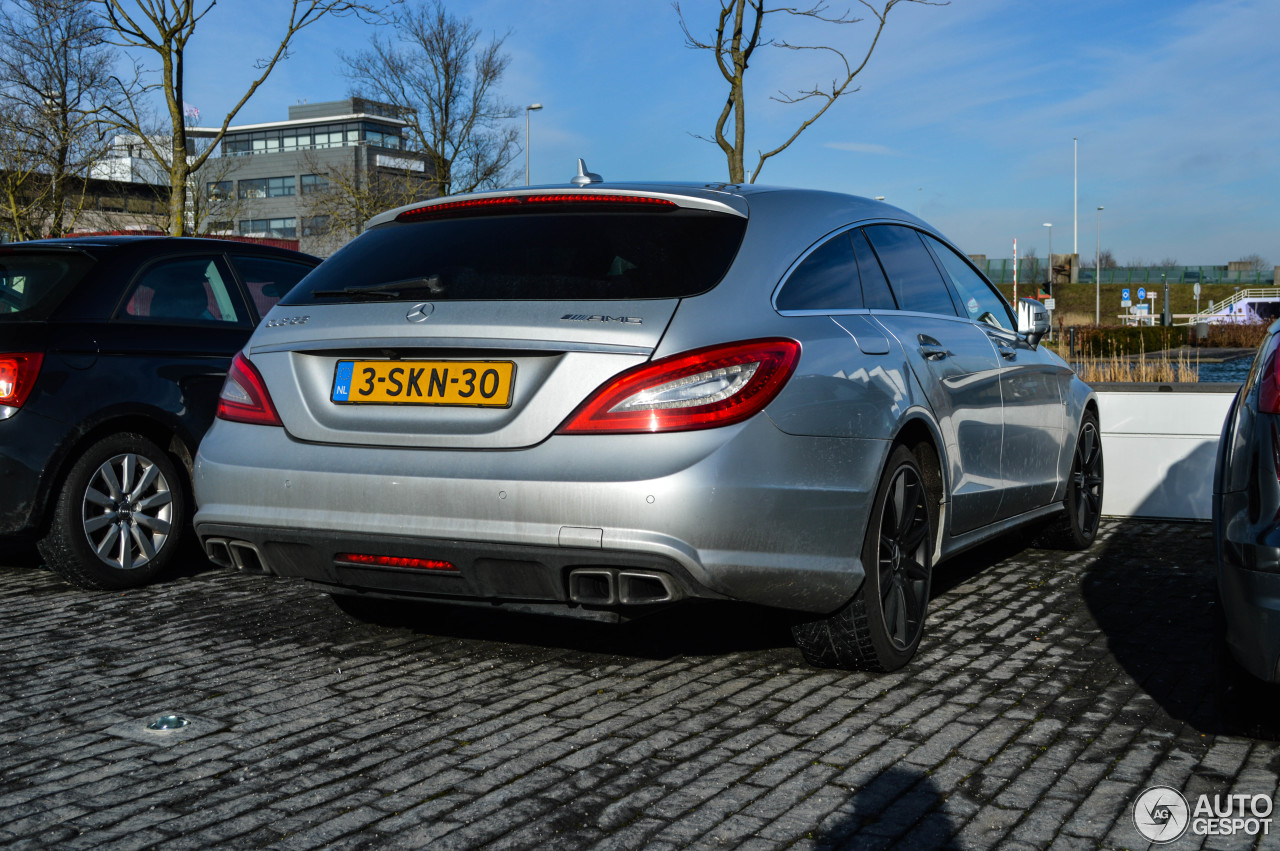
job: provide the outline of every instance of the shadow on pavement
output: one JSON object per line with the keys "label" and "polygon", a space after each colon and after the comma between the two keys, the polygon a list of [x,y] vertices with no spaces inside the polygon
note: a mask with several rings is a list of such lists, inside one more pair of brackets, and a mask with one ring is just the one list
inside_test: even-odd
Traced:
{"label": "shadow on pavement", "polygon": [[852,801],[852,813],[826,828],[815,831],[813,838],[817,849],[871,849],[907,847],[917,849],[956,849],[960,847],[953,839],[957,830],[948,816],[939,809],[943,797],[935,782],[918,770],[890,767],[856,792]]}
{"label": "shadow on pavement", "polygon": [[1143,523],[1116,532],[1102,546],[1082,575],[1081,594],[1117,662],[1172,718],[1187,723],[1201,733],[1234,735],[1271,740],[1280,739],[1280,717],[1274,710],[1280,702],[1280,689],[1251,677],[1237,665],[1226,647],[1217,598],[1211,530],[1207,524],[1157,524]]}
{"label": "shadow on pavement", "polygon": [[801,660],[792,641],[787,613],[741,604],[698,602],[670,607],[622,624],[594,622],[481,607],[333,596],[333,604],[358,622],[425,635],[470,640],[499,642],[653,659],[760,651],[775,649],[792,651],[796,664]]}

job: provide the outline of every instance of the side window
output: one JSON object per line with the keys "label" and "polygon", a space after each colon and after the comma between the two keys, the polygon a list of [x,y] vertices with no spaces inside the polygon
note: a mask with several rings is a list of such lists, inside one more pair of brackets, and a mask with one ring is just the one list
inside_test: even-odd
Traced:
{"label": "side window", "polygon": [[924,238],[933,251],[943,269],[958,293],[963,307],[968,318],[1010,331],[1016,328],[1005,302],[967,262],[943,243],[926,234]]}
{"label": "side window", "polygon": [[300,280],[311,271],[312,266],[285,260],[237,254],[233,254],[232,259],[244,282],[260,316],[265,315]]}
{"label": "side window", "polygon": [[954,316],[958,313],[948,290],[931,256],[916,232],[909,228],[892,225],[875,225],[864,229],[886,274],[900,309]]}
{"label": "side window", "polygon": [[898,308],[884,273],[863,231],[859,229],[851,234],[860,274],[864,304],[867,308],[893,310]]}
{"label": "side window", "polygon": [[166,260],[154,264],[141,274],[130,292],[123,311],[124,317],[164,319],[182,322],[235,323],[240,321],[235,302],[216,260],[209,257],[186,257]]}
{"label": "side window", "polygon": [[792,273],[776,301],[778,310],[848,310],[862,307],[861,289],[859,285],[858,268],[848,234],[844,233],[830,240],[809,254]]}

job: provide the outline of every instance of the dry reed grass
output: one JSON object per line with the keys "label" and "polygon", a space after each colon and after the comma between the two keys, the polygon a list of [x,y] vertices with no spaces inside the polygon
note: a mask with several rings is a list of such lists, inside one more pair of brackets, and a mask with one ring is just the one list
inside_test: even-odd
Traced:
{"label": "dry reed grass", "polygon": [[1199,356],[1193,361],[1187,357],[1185,350],[1178,350],[1176,359],[1171,358],[1169,351],[1163,351],[1149,359],[1141,342],[1140,351],[1136,357],[1130,357],[1123,350],[1118,351],[1113,342],[1111,353],[1108,357],[1087,352],[1080,357],[1076,366],[1076,372],[1085,383],[1128,382],[1184,383],[1199,381]]}

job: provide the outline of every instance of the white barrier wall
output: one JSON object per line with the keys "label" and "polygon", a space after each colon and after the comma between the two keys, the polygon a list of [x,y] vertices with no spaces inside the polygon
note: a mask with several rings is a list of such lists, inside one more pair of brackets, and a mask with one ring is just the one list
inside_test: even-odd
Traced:
{"label": "white barrier wall", "polygon": [[1176,385],[1107,385],[1097,387],[1103,441],[1105,473],[1103,509],[1104,515],[1201,520],[1211,520],[1211,502],[1216,452],[1222,425],[1239,385],[1182,385],[1196,390],[1159,391]]}

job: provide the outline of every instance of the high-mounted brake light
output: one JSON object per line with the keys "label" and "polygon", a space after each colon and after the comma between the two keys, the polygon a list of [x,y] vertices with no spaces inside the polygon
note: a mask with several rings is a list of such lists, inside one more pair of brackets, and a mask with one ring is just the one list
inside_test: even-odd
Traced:
{"label": "high-mounted brake light", "polygon": [[283,426],[260,373],[241,353],[237,353],[232,363],[220,394],[216,412],[217,418],[244,423],[274,426]]}
{"label": "high-mounted brake light", "polygon": [[339,563],[352,564],[366,566],[374,566],[421,569],[443,571],[458,571],[457,567],[450,562],[441,560],[353,553],[340,553],[335,556],[335,560]]}
{"label": "high-mounted brake light", "polygon": [[600,388],[579,407],[558,430],[561,434],[633,433],[692,430],[724,426],[743,421],[763,409],[777,395],[793,372],[801,351],[800,343],[787,339],[763,339],[708,347],[666,358],[626,371]]}
{"label": "high-mounted brake light", "polygon": [[584,192],[580,193],[550,193],[516,196],[486,197],[425,205],[402,212],[395,217],[397,222],[410,222],[461,214],[513,211],[544,205],[599,205],[654,208],[678,208],[678,204],[666,199],[646,196],[594,193]]}
{"label": "high-mounted brake light", "polygon": [[0,408],[20,409],[26,401],[36,381],[44,356],[42,352],[25,352],[0,354]]}

